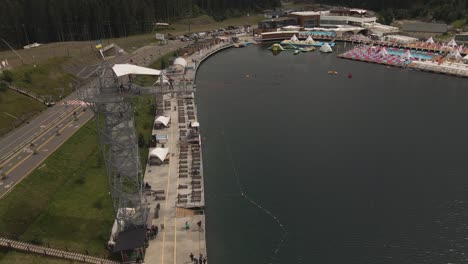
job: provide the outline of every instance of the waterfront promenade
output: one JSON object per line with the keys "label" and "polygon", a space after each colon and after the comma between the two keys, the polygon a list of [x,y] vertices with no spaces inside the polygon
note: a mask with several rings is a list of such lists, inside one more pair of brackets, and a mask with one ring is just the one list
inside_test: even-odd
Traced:
{"label": "waterfront promenade", "polygon": [[[145,258],[145,263],[158,264],[176,264],[191,263],[190,253],[198,260],[201,253],[203,261],[207,255],[205,225],[205,203],[204,178],[202,164],[202,153],[200,144],[188,142],[187,137],[191,134],[191,125],[198,121],[194,96],[192,92],[185,94],[167,94],[157,99],[158,103],[156,119],[160,114],[170,118],[170,126],[162,129],[153,129],[153,134],[168,140],[161,142],[151,148],[145,173],[145,182],[151,186],[151,191],[147,195],[150,213],[154,217],[150,224],[158,227],[159,231],[157,236],[149,242]],[[198,65],[205,59],[218,51],[232,46],[230,40],[217,44],[210,45],[185,58],[188,64],[184,75],[170,77],[178,84],[188,80],[193,82]],[[151,165],[151,153],[156,148],[168,148],[168,161],[161,165]],[[192,131],[198,131],[198,127]]]}

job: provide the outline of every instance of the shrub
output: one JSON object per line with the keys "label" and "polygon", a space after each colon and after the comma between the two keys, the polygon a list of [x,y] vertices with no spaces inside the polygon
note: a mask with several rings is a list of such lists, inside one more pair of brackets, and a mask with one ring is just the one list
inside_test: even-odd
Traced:
{"label": "shrub", "polygon": [[8,70],[5,70],[2,72],[1,79],[2,80],[8,83],[12,83],[14,79],[13,77],[13,73],[12,72]]}

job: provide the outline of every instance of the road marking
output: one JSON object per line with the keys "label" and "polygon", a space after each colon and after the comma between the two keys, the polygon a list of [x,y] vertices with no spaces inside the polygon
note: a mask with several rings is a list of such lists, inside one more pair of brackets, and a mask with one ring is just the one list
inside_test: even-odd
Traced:
{"label": "road marking", "polygon": [[[11,187],[13,187],[17,185],[19,183],[34,170],[41,164],[39,163],[34,166],[25,174]],[[10,190],[0,195],[0,199],[4,197],[5,195],[9,193],[9,191],[13,189],[13,188],[10,189]],[[87,122],[82,123],[81,126],[85,125],[88,121],[92,119],[94,115],[91,115],[88,120],[85,121]],[[57,149],[63,145],[67,140],[65,140],[59,144],[55,149]],[[70,137],[74,135],[73,134],[77,132],[79,130],[75,130],[70,136]],[[41,163],[46,159],[49,157],[47,155],[46,158],[45,156],[41,162]],[[21,161],[22,162],[25,160]]]}
{"label": "road marking", "polygon": [[[64,120],[62,119],[66,118],[67,112],[63,113],[61,113],[58,117],[55,115],[51,115],[47,117],[45,117],[47,118],[39,123],[40,124],[46,123],[50,124],[58,122],[58,120]],[[7,148],[11,145],[18,141],[20,139],[28,135],[24,134],[20,136],[15,138],[14,140],[7,145],[5,146],[1,149],[0,150],[3,150]],[[39,129],[41,130],[33,134],[33,136],[23,140],[23,142],[33,140],[38,134],[43,133],[43,129]],[[24,132],[30,132],[38,128],[38,126],[36,125]],[[74,109],[78,110],[80,108],[79,106]],[[71,113],[72,112],[68,113],[71,114]]]}
{"label": "road marking", "polygon": [[[21,152],[16,152],[16,153],[11,156],[11,157],[6,160],[1,164],[0,163],[0,167],[5,165],[6,163],[10,161],[20,153]],[[38,134],[39,136],[42,133],[44,135],[49,131],[53,129],[53,126],[51,126],[51,127],[45,130]],[[63,117],[60,121],[56,121],[58,122],[63,121],[68,117],[74,113],[72,112],[68,113],[70,114],[64,116]],[[60,117],[56,119],[58,119],[63,116]],[[32,130],[31,128],[30,132]],[[82,113],[84,113],[83,111]]]}
{"label": "road marking", "polygon": [[[10,173],[30,157],[33,155],[32,153],[30,154],[28,154],[24,159],[20,161],[14,166],[9,170],[7,171],[5,175],[8,175]],[[37,150],[39,150],[44,146],[50,142],[51,140],[55,138],[55,136],[53,136],[51,137],[40,145],[40,146],[37,147]],[[65,125],[65,127],[59,130],[59,132],[62,132],[66,127]],[[79,116],[83,115],[86,112],[82,112]],[[75,121],[73,121],[73,120],[69,122],[69,124]],[[66,141],[65,139],[64,143]]]}
{"label": "road marking", "polygon": [[[163,236],[162,247],[161,260],[161,264],[164,264],[165,244],[165,238],[166,232],[164,229]],[[166,225],[166,218],[165,216],[163,221],[164,225],[165,227]]]}
{"label": "road marking", "polygon": [[177,250],[177,218],[175,215],[174,220],[174,264],[178,263],[176,262],[177,256],[176,252]]}

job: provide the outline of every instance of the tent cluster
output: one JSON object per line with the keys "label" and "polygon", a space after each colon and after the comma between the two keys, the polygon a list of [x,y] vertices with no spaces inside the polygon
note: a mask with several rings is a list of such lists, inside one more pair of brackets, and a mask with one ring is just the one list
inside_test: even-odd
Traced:
{"label": "tent cluster", "polygon": [[365,46],[360,46],[349,51],[341,55],[342,57],[357,60],[382,64],[401,67],[408,65],[411,62],[415,60],[413,56],[409,50],[404,53],[400,54],[394,54],[390,52],[384,47],[372,47],[364,45]]}
{"label": "tent cluster", "polygon": [[412,44],[411,46],[415,48],[420,48],[434,50],[441,50],[445,51],[452,52],[457,48],[460,53],[464,53],[468,54],[468,48],[463,45],[459,45],[455,40],[456,39],[452,39],[448,42],[444,44],[443,43],[435,42],[433,38],[431,37],[425,41]]}

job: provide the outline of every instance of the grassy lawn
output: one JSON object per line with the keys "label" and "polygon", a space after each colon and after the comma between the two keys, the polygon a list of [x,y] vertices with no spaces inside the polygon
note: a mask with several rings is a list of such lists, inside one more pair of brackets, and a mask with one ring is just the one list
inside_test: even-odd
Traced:
{"label": "grassy lawn", "polygon": [[155,95],[148,95],[140,97],[134,97],[133,100],[136,127],[137,129],[137,137],[143,136],[145,142],[144,146],[139,148],[140,157],[143,165],[143,171],[145,171],[145,167],[147,160],[149,152],[148,148],[151,137],[152,132],[152,128],[155,116]]}
{"label": "grassy lawn", "polygon": [[13,71],[13,85],[32,91],[37,94],[42,95],[50,95],[57,100],[67,95],[72,92],[72,88],[69,85],[74,82],[72,75],[65,72],[62,67],[69,59],[65,57],[56,57],[37,63],[35,68],[33,64],[25,64],[15,68]]}
{"label": "grassy lawn", "polygon": [[108,191],[104,168],[101,162],[94,122],[89,122],[81,129],[23,181],[16,186],[14,190],[1,200],[0,207],[0,235],[39,244],[46,244],[63,249],[67,247],[71,250],[82,252],[87,249],[91,255],[103,256],[106,252],[104,246],[108,236],[113,220],[111,200]]}
{"label": "grassy lawn", "polygon": [[7,89],[7,90],[0,92],[0,136],[6,133],[22,123],[29,118],[37,114],[46,108],[46,106],[39,102],[26,96],[20,94],[14,91]]}
{"label": "grassy lawn", "polygon": [[[83,127],[22,182],[17,185],[14,190],[0,201],[0,235],[18,240],[45,245],[49,242],[51,247],[61,248],[83,253],[88,250],[89,254],[102,257],[108,254],[105,248],[113,221],[113,211],[103,164],[97,138],[94,121],[90,121]],[[149,110],[154,100],[149,97],[134,98],[137,133],[143,135],[148,144],[151,133],[151,129],[154,116]],[[18,252],[10,252],[0,251],[0,263],[71,263]],[[144,163],[148,154],[147,144],[140,150]]]}
{"label": "grassy lawn", "polygon": [[466,26],[467,24],[468,26],[468,19],[466,18],[464,19],[462,19],[454,21],[452,24],[455,28],[462,28]]}

